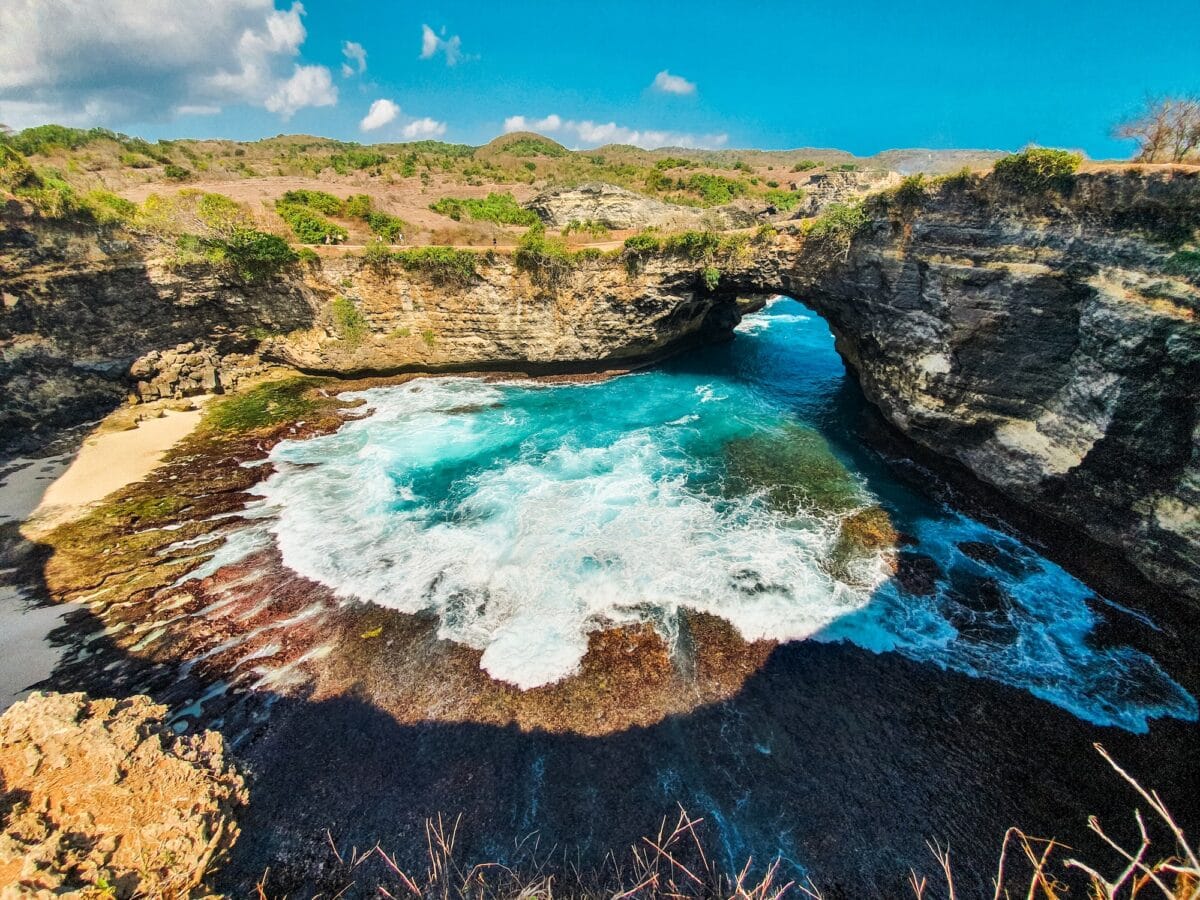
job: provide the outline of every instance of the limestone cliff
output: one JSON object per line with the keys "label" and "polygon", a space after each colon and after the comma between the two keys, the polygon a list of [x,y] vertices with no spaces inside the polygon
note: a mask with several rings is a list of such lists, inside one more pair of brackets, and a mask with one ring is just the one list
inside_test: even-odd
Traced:
{"label": "limestone cliff", "polygon": [[1150,580],[1200,598],[1200,296],[1196,278],[1169,274],[1173,243],[1200,225],[1200,177],[1195,173],[1133,173],[1079,175],[1067,191],[1024,195],[992,179],[948,181],[908,210],[895,201],[873,203],[873,219],[854,241],[843,264],[806,279],[802,258],[794,266],[802,282],[793,290],[830,320],[845,359],[858,374],[867,395],[902,432],[943,456],[960,461],[984,482],[1124,553]]}

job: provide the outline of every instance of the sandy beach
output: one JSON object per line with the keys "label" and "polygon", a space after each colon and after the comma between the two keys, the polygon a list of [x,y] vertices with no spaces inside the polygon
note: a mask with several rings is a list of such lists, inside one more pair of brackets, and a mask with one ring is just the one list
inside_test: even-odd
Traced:
{"label": "sandy beach", "polygon": [[[75,519],[112,492],[141,479],[154,469],[172,446],[194,429],[201,419],[203,398],[197,398],[196,409],[173,410],[162,404],[160,418],[154,405],[120,409],[98,425],[75,451],[35,459],[17,458],[0,468],[0,526],[19,526],[22,536],[34,542],[56,526]],[[9,582],[8,575],[17,570],[0,569],[0,632],[5,638],[5,652],[0,657],[0,712],[27,694],[30,687],[50,675],[62,652],[47,639],[74,605],[36,605],[41,598],[30,595],[27,588]]]}
{"label": "sandy beach", "polygon": [[77,455],[64,472],[51,482],[35,483],[34,466],[13,475],[0,493],[0,515],[10,515],[8,493],[12,492],[12,502],[28,508],[30,497],[44,487],[36,505],[26,513],[22,532],[30,537],[46,533],[62,523],[76,519],[90,507],[118,489],[141,480],[159,464],[167,451],[199,424],[207,397],[195,398],[195,408],[185,410],[161,409],[161,417],[144,418],[133,428],[117,430],[128,417],[128,410],[120,410],[99,426],[82,444]]}

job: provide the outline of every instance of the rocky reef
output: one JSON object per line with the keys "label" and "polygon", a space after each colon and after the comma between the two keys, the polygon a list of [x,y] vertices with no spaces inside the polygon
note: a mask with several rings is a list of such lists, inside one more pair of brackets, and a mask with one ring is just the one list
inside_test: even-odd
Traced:
{"label": "rocky reef", "polygon": [[84,694],[35,694],[0,715],[0,879],[3,897],[82,896],[158,896],[187,897],[203,890],[206,879],[235,841],[239,831],[233,815],[248,800],[242,779],[225,760],[222,737],[214,732],[177,736],[163,721],[166,709],[139,695],[126,700],[88,700]]}
{"label": "rocky reef", "polygon": [[1195,278],[1170,263],[1176,247],[1200,225],[1200,176],[1185,170],[1082,173],[1052,189],[1026,190],[989,177],[966,176],[904,186],[876,195],[852,224],[834,229],[782,228],[777,235],[727,235],[711,242],[591,254],[535,265],[507,253],[481,254],[454,270],[393,260],[331,259],[252,284],[203,266],[169,271],[147,250],[108,237],[7,215],[0,238],[3,309],[0,315],[0,425],[7,439],[84,417],[123,398],[218,388],[263,364],[283,364],[311,373],[355,376],[423,371],[488,370],[568,372],[629,368],[698,343],[729,338],[742,313],[775,292],[796,297],[824,316],[869,399],[900,432],[1019,503],[1117,550],[1157,585],[1200,599],[1200,299]]}

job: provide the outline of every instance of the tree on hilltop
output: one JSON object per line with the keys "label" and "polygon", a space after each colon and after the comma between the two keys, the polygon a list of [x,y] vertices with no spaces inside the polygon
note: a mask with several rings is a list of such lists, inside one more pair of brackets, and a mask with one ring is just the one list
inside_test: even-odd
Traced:
{"label": "tree on hilltop", "polygon": [[1135,117],[1116,126],[1113,133],[1116,138],[1138,141],[1139,147],[1134,159],[1143,162],[1157,162],[1161,161],[1182,162],[1200,149],[1200,99],[1193,97],[1147,97],[1141,112]]}

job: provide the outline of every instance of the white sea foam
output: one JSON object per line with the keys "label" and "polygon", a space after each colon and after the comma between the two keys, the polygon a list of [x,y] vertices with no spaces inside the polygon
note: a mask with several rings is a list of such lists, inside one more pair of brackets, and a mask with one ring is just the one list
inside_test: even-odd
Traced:
{"label": "white sea foam", "polygon": [[274,456],[279,471],[262,488],[280,514],[274,528],[285,562],[301,574],[325,583],[341,593],[409,612],[432,608],[441,615],[440,635],[484,651],[481,664],[493,677],[527,688],[558,680],[576,670],[587,648],[587,633],[605,624],[650,620],[670,639],[680,605],[723,616],[748,638],[787,640],[807,637],[867,602],[870,589],[848,587],[830,578],[822,565],[837,534],[834,521],[783,519],[751,499],[719,503],[687,488],[688,467],[660,444],[661,429],[634,429],[606,447],[565,445],[477,470],[454,487],[456,501],[419,496],[414,479],[424,467],[444,466],[506,441],[505,426],[487,428],[471,415],[446,416],[445,410],[487,406],[503,399],[496,387],[466,380],[415,382],[406,390],[363,393],[375,412],[370,420],[348,424],[336,436],[280,446]]}

